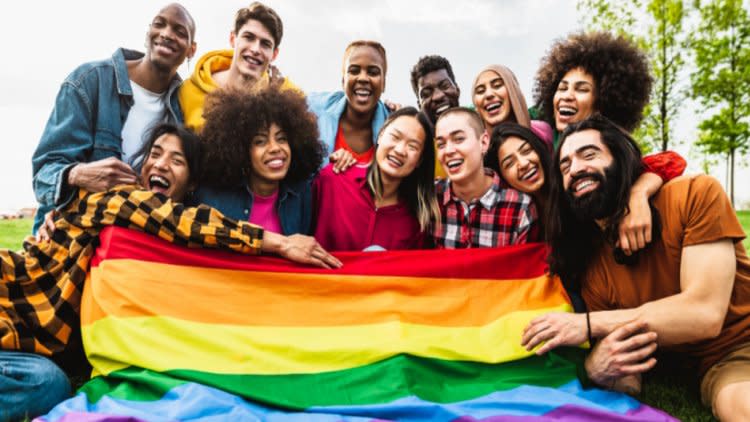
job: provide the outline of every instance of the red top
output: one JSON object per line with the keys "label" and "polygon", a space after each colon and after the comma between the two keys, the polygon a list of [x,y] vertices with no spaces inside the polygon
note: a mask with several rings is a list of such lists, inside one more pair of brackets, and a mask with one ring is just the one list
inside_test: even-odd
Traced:
{"label": "red top", "polygon": [[670,151],[664,151],[645,156],[642,160],[644,167],[644,171],[654,173],[661,177],[665,183],[683,174],[686,168],[686,162],[684,158],[676,152]]}
{"label": "red top", "polygon": [[372,161],[374,153],[374,146],[372,146],[366,151],[362,153],[358,153],[352,150],[345,138],[340,124],[339,124],[335,140],[334,150],[344,149],[350,152],[357,161],[359,163],[364,164],[368,164]]}
{"label": "red top", "polygon": [[359,251],[369,246],[378,245],[388,250],[415,249],[422,245],[422,236],[417,219],[404,203],[377,208],[366,182],[367,166],[355,165],[343,173],[335,174],[332,170],[332,165],[328,165],[320,172],[313,185],[314,205],[315,213],[313,221],[317,221],[314,233],[316,239],[327,251]]}

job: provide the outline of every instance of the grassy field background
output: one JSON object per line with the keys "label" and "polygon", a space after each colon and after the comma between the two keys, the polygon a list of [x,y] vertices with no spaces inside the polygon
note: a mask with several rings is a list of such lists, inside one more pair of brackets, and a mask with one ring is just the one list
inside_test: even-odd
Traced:
{"label": "grassy field background", "polygon": [[[644,376],[644,384],[642,393],[638,398],[642,401],[656,407],[664,410],[686,422],[711,421],[715,420],[710,413],[700,404],[699,393],[697,383],[693,377],[689,375],[692,371],[684,369],[669,356],[657,356],[659,363],[655,370]],[[15,250],[21,249],[22,242],[25,236],[30,233],[32,224],[31,219],[21,219],[19,220],[0,220],[0,248],[7,248]],[[750,236],[750,211],[738,211],[738,217],[746,233]],[[745,239],[744,244],[746,250],[750,249],[750,239]],[[80,384],[82,380],[76,380],[76,384]]]}

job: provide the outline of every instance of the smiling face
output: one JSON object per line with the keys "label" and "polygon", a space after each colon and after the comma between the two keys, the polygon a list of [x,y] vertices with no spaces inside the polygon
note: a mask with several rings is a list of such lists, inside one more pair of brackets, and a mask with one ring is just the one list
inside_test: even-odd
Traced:
{"label": "smiling face", "polygon": [[230,44],[234,49],[234,53],[231,67],[242,76],[245,80],[252,81],[258,81],[266,72],[271,62],[275,60],[278,54],[278,48],[275,46],[273,37],[266,27],[259,21],[254,19],[249,19],[236,33],[230,33]]}
{"label": "smiling face", "polygon": [[464,113],[453,112],[438,120],[435,129],[436,133],[435,146],[437,150],[437,157],[451,182],[460,184],[470,182],[483,171],[483,156],[489,146],[489,137],[485,131],[479,131],[471,125],[469,116]]}
{"label": "smiling face", "polygon": [[190,173],[180,138],[174,134],[167,133],[159,137],[154,143],[142,167],[141,176],[141,183],[149,190],[166,195],[176,202],[181,202],[184,198],[187,191],[191,189],[189,182]]}
{"label": "smiling face", "polygon": [[286,133],[276,124],[272,123],[268,129],[261,130],[254,136],[250,142],[250,160],[251,168],[250,187],[253,192],[260,192],[262,189],[256,189],[255,186],[273,184],[277,184],[286,177],[291,161],[291,150]]}
{"label": "smiling face", "polygon": [[609,150],[602,141],[600,132],[592,129],[579,131],[568,136],[560,149],[560,155],[559,168],[562,175],[564,189],[572,199],[581,199],[598,191],[603,192],[602,188],[606,180],[605,174],[607,169],[612,168],[613,158]]}
{"label": "smiling face", "polygon": [[348,101],[348,106],[358,113],[366,114],[374,111],[385,87],[384,59],[378,50],[369,46],[359,46],[351,49],[344,63],[343,88]]}
{"label": "smiling face", "polygon": [[574,68],[566,73],[559,83],[553,99],[554,116],[556,128],[560,133],[570,124],[584,120],[594,113],[595,96],[596,88],[594,80],[592,76],[581,68]]}
{"label": "smiling face", "polygon": [[422,126],[415,116],[401,116],[389,124],[384,130],[377,142],[376,159],[382,177],[401,180],[407,177],[416,169],[420,162],[426,139],[426,135]]}
{"label": "smiling face", "polygon": [[192,35],[194,31],[192,20],[184,8],[176,4],[172,4],[161,10],[154,18],[149,26],[146,38],[146,56],[149,61],[159,68],[166,71],[175,71],[188,57],[192,57],[196,48]]}
{"label": "smiling face", "polygon": [[543,187],[545,179],[544,169],[542,168],[538,154],[526,140],[517,136],[508,136],[503,142],[498,149],[498,159],[501,175],[506,182],[513,188],[526,193],[535,194]]}
{"label": "smiling face", "polygon": [[417,83],[419,102],[421,109],[429,118],[431,122],[435,123],[440,114],[448,109],[459,105],[459,100],[460,90],[451,79],[446,69],[438,69],[418,78]]}
{"label": "smiling face", "polygon": [[473,104],[487,126],[491,128],[509,119],[511,115],[512,107],[509,98],[507,88],[501,76],[493,71],[489,70],[481,73],[477,79],[473,94]]}

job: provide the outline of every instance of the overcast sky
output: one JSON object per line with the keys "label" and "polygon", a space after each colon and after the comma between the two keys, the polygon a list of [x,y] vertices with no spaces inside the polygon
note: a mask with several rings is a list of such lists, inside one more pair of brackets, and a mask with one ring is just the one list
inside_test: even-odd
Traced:
{"label": "overcast sky", "polygon": [[[462,91],[461,104],[469,104],[471,83],[480,69],[491,63],[505,64],[515,72],[530,105],[533,77],[539,62],[552,41],[581,28],[574,0],[484,0],[478,1],[432,0],[426,1],[290,0],[266,2],[277,10],[284,23],[284,35],[276,65],[306,92],[340,89],[342,52],[350,41],[363,38],[380,41],[386,48],[389,62],[385,98],[409,105],[416,105],[409,81],[409,71],[421,55],[441,54],[450,60]],[[4,65],[0,67],[0,79],[4,85],[4,93],[0,97],[0,122],[3,129],[0,157],[0,209],[16,208],[35,204],[31,182],[31,158],[51,109],[61,82],[75,67],[84,62],[108,57],[120,46],[142,50],[148,25],[159,8],[167,3],[142,0],[119,1],[67,0],[15,2],[0,15],[0,36]],[[182,1],[196,20],[198,49],[196,58],[210,50],[228,48],[234,13],[251,1],[222,0],[218,1]],[[750,173],[746,169],[737,174],[738,202],[750,201],[750,188],[740,186]],[[693,123],[679,123],[677,138],[693,139]],[[684,146],[677,149],[692,163],[688,171],[699,172],[698,159]],[[179,72],[184,79],[192,71],[184,63]],[[723,183],[724,171],[718,167],[714,173]]]}

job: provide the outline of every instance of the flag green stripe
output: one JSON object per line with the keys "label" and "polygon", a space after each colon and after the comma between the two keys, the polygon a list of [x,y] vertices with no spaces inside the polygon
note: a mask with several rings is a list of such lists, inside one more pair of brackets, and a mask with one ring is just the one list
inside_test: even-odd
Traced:
{"label": "flag green stripe", "polygon": [[351,369],[313,374],[285,375],[253,375],[219,374],[185,370],[174,370],[160,373],[134,368],[128,368],[111,373],[108,381],[96,378],[83,387],[91,402],[96,402],[104,395],[123,399],[146,401],[157,400],[170,389],[185,382],[198,382],[269,405],[299,410],[314,406],[363,405],[387,403],[407,396],[417,396],[427,401],[447,403],[473,399],[498,391],[507,390],[528,384],[542,386],[557,387],[576,378],[576,365],[582,365],[583,353],[582,349],[562,348],[543,356],[533,356],[522,360],[496,364],[444,360],[401,355],[373,364]]}

